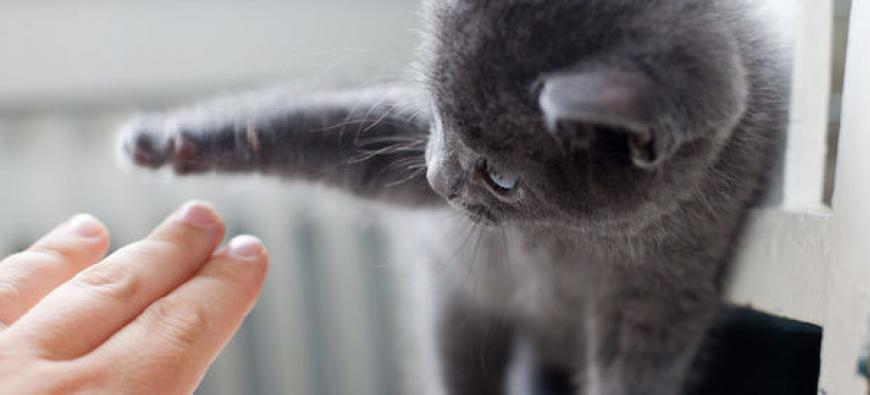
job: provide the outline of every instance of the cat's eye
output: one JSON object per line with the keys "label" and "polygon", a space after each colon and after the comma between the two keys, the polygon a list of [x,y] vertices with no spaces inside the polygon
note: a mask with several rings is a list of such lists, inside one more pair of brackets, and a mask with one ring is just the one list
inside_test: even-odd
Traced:
{"label": "cat's eye", "polygon": [[515,189],[519,181],[519,176],[515,174],[487,166],[486,175],[492,187],[500,192],[509,192]]}

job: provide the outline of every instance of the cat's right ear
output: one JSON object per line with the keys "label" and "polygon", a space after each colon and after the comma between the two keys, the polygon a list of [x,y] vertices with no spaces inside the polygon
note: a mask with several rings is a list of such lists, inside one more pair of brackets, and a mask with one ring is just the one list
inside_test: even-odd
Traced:
{"label": "cat's right ear", "polygon": [[548,130],[569,150],[587,149],[596,132],[627,133],[633,163],[640,168],[649,169],[655,168],[668,158],[676,148],[675,136],[670,131],[658,129],[654,123],[656,109],[654,83],[642,73],[611,70],[570,72],[547,75],[536,84],[539,95],[539,103]]}

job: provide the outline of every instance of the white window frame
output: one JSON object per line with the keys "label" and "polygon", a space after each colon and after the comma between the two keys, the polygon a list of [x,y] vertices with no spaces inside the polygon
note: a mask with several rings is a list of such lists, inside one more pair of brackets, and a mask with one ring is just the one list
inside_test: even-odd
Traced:
{"label": "white window frame", "polygon": [[795,76],[790,132],[784,171],[782,204],[775,208],[758,209],[754,213],[739,253],[729,295],[732,301],[777,314],[821,325],[824,329],[820,394],[862,394],[868,391],[867,381],[859,375],[856,368],[866,342],[870,313],[870,179],[870,129],[870,75],[865,71],[870,59],[870,0],[853,0],[851,17],[834,198],[831,209],[822,205],[827,138],[828,105],[830,88],[833,0],[801,0],[795,46]]}

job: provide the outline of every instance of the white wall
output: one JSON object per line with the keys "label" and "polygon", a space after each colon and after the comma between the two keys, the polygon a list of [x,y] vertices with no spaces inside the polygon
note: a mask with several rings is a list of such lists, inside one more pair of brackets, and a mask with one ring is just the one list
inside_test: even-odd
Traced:
{"label": "white wall", "polygon": [[118,101],[164,100],[168,97],[188,96],[235,86],[273,83],[278,80],[321,77],[331,81],[334,73],[353,79],[372,79],[394,76],[411,58],[416,39],[413,29],[419,26],[416,0],[294,0],[282,1],[184,0],[123,1],[101,0],[3,1],[0,8],[0,111],[56,105],[112,104]]}

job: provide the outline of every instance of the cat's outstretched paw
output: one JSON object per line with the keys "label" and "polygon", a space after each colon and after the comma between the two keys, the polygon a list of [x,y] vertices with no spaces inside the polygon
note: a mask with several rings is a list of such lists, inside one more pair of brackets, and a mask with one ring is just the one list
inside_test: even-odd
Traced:
{"label": "cat's outstretched paw", "polygon": [[121,130],[121,136],[120,149],[123,156],[137,166],[153,169],[157,169],[166,166],[171,166],[176,174],[186,174],[200,172],[207,170],[207,165],[200,157],[199,153],[200,149],[197,139],[192,133],[184,132],[162,119],[158,118],[137,118],[127,123]]}

